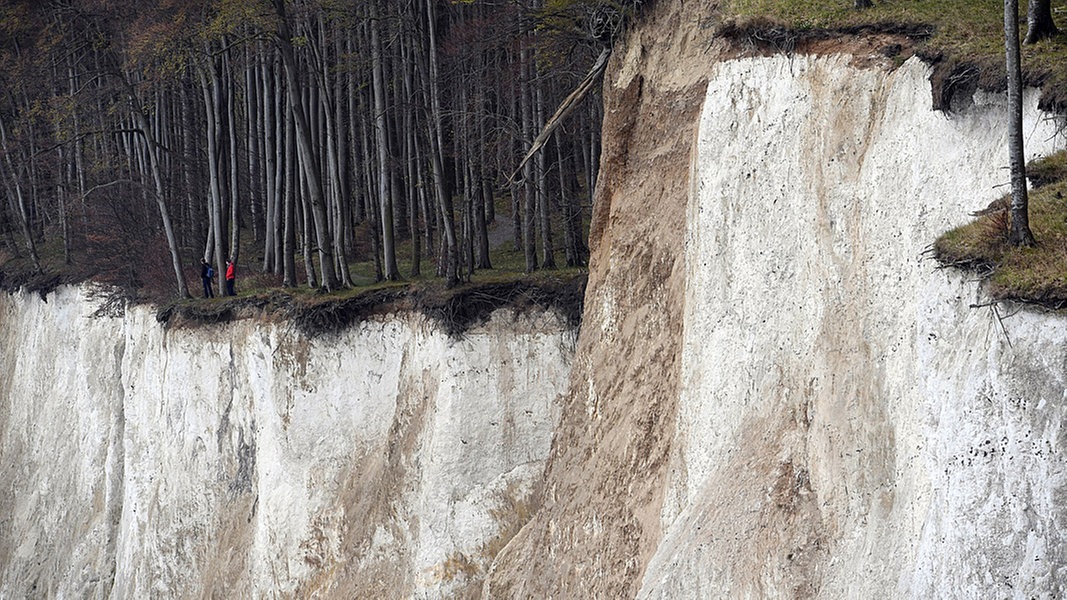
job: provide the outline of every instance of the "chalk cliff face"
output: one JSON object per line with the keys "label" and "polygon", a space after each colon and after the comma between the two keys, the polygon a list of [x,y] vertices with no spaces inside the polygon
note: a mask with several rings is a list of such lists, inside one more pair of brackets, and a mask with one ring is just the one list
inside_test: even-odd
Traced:
{"label": "chalk cliff face", "polygon": [[[935,237],[1003,193],[997,186],[1006,180],[1005,104],[999,97],[979,93],[972,105],[952,115],[930,110],[929,68],[914,58],[895,69],[851,66],[852,56],[742,58],[711,66],[699,127],[688,210],[682,383],[664,516],[665,535],[643,578],[641,598],[745,596],[894,597],[1062,596],[1067,590],[1059,571],[1066,566],[1064,441],[1059,424],[1067,414],[1065,376],[1067,325],[1063,318],[1007,305],[992,313],[973,278],[939,269],[926,252]],[[1035,93],[1029,95],[1026,128],[1031,156],[1064,147],[1055,123],[1036,111]]]}
{"label": "chalk cliff face", "polygon": [[478,587],[491,558],[531,514],[573,354],[574,332],[553,314],[516,317],[505,311],[459,339],[449,338],[419,316],[399,315],[367,322],[334,337],[307,339],[287,325],[251,319],[218,326],[165,330],[148,308],[133,308],[121,317],[90,317],[96,305],[77,288],[64,288],[44,301],[31,294],[0,298],[0,456],[0,597],[193,597],[208,596],[455,597]]}
{"label": "chalk cliff face", "polygon": [[[1008,304],[991,310],[972,276],[940,270],[926,252],[936,237],[1005,192],[1006,108],[1001,97],[980,92],[949,114],[932,110],[930,68],[914,58],[896,66],[878,52],[887,40],[856,38],[786,56],[743,57],[710,37],[707,5],[658,1],[617,52],[606,82],[605,156],[592,236],[595,244],[579,350],[565,409],[546,473],[544,507],[501,554],[485,589],[491,597],[788,598],[888,598],[1063,597],[1066,579],[1067,438],[1064,434],[1067,330],[1062,317]],[[1029,155],[1046,154],[1065,146],[1056,121],[1036,111],[1037,95],[1029,92],[1025,122]]]}
{"label": "chalk cliff face", "polygon": [[[117,317],[88,318],[95,305],[77,289],[63,288],[46,303],[28,294],[0,298],[0,596],[247,596],[566,598],[1056,598],[1067,596],[1067,329],[1062,316],[1003,303],[992,309],[974,277],[937,268],[926,252],[935,237],[1003,193],[1007,160],[1004,103],[981,91],[950,114],[931,110],[930,68],[914,58],[896,66],[877,52],[882,40],[859,38],[789,56],[743,56],[711,37],[710,2],[659,0],[621,42],[606,79],[603,163],[591,234],[592,261],[580,336],[551,315],[516,318],[504,312],[460,340],[449,339],[416,315],[392,315],[329,338],[309,340],[282,323],[247,320],[208,328],[164,330],[146,308]],[[1063,133],[1029,94],[1026,118],[1028,153],[1039,156],[1064,147]]]}

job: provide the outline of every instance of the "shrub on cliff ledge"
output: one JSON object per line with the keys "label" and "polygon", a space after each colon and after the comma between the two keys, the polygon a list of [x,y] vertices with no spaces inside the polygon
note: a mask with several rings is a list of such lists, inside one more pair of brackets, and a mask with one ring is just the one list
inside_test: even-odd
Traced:
{"label": "shrub on cliff ledge", "polygon": [[988,278],[988,293],[995,299],[1010,299],[1035,303],[1057,309],[1067,307],[1067,188],[1067,153],[1062,152],[1031,164],[1028,168],[1037,181],[1030,200],[1030,224],[1038,243],[1034,248],[1010,246],[1006,235],[1008,224],[1008,200],[1004,197],[977,214],[974,221],[945,233],[934,243],[935,256],[942,265],[971,269]]}

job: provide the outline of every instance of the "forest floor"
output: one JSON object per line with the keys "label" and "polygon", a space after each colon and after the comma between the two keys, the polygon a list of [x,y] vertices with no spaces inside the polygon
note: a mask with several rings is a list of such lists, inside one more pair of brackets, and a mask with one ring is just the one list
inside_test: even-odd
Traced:
{"label": "forest floor", "polygon": [[435,322],[449,335],[460,336],[472,327],[485,322],[498,309],[510,308],[517,312],[551,310],[559,313],[569,326],[575,327],[581,322],[586,274],[575,270],[537,272],[533,274],[493,280],[481,278],[447,289],[442,281],[428,279],[353,288],[333,293],[321,293],[304,290],[279,288],[247,291],[233,297],[222,297],[209,300],[191,299],[171,302],[160,307],[156,318],[170,326],[194,326],[226,322],[252,316],[291,320],[303,333],[313,336],[337,332],[376,315],[400,312],[418,312]]}
{"label": "forest floor", "polygon": [[[338,331],[374,315],[408,310],[426,315],[450,335],[458,335],[489,318],[491,313],[505,307],[517,311],[554,310],[572,327],[580,323],[587,273],[586,267],[564,267],[525,272],[525,254],[513,244],[512,222],[503,198],[498,200],[498,216],[489,229],[492,268],[465,275],[459,285],[448,290],[443,279],[435,275],[435,265],[423,248],[421,275],[411,276],[412,241],[409,237],[400,241],[397,250],[399,271],[403,274],[400,281],[378,281],[373,260],[368,260],[369,248],[360,248],[349,269],[355,286],[330,292],[306,286],[303,264],[297,256],[298,287],[284,288],[276,275],[260,272],[262,249],[246,230],[238,263],[237,296],[223,297],[216,277],[216,298],[203,299],[197,270],[190,267],[185,275],[192,298],[175,299],[172,292],[154,293],[150,290],[103,285],[92,287],[93,277],[77,264],[36,274],[26,257],[0,256],[0,290],[37,293],[44,297],[60,285],[89,283],[92,293],[100,302],[100,314],[119,314],[126,302],[152,303],[159,307],[157,318],[169,326],[199,326],[255,316],[290,320],[309,336]],[[62,264],[61,248],[41,247],[42,261],[51,265]],[[153,280],[173,288],[173,275],[162,264]],[[563,251],[556,249],[556,257],[561,263]]]}
{"label": "forest floor", "polygon": [[[411,276],[412,241],[409,236],[397,245],[398,267],[402,277],[400,281],[378,281],[373,260],[366,260],[368,248],[360,254],[364,260],[351,261],[350,268],[354,286],[330,292],[305,286],[285,289],[273,275],[254,275],[238,278],[237,297],[195,298],[162,303],[157,318],[169,325],[187,326],[223,322],[256,314],[290,319],[307,335],[317,335],[338,331],[374,315],[400,311],[418,312],[428,317],[450,335],[461,335],[471,327],[483,322],[497,309],[510,308],[520,312],[535,310],[554,310],[572,327],[580,323],[587,273],[584,267],[553,268],[526,273],[524,253],[513,244],[512,223],[503,199],[497,199],[497,218],[489,226],[490,257],[493,268],[477,270],[462,277],[459,285],[449,289],[442,278],[435,276],[436,264],[423,251],[419,276]],[[251,247],[246,255],[260,261],[262,253]],[[244,273],[255,273],[255,267],[246,269]],[[302,279],[302,263],[296,266]],[[562,252],[557,249],[555,253],[560,261]]]}

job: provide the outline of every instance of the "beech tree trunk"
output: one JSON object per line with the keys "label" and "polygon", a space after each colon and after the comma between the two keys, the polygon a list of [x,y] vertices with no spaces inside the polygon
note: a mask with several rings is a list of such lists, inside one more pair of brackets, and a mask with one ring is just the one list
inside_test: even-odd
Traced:
{"label": "beech tree trunk", "polygon": [[426,11],[429,25],[429,49],[428,53],[430,98],[431,104],[431,118],[429,123],[431,143],[431,162],[433,170],[434,186],[444,229],[443,236],[446,246],[445,267],[446,287],[454,287],[458,282],[458,246],[451,198],[446,192],[444,180],[442,152],[443,147],[441,113],[438,83],[438,74],[435,23],[433,0],[425,0]]}
{"label": "beech tree trunk", "polygon": [[[536,250],[536,224],[537,205],[536,198],[534,165],[533,161],[526,161],[523,167],[523,193],[524,197],[522,226],[525,263],[525,271],[529,274],[538,268]],[[519,92],[522,126],[523,147],[531,147],[535,134],[529,86],[532,78],[530,62],[528,51],[524,47],[520,52],[520,85]]]}
{"label": "beech tree trunk", "polygon": [[[6,163],[12,179],[17,203],[17,213],[19,224],[23,234],[25,242],[36,272],[42,272],[40,260],[30,226],[24,197],[19,179],[19,175],[11,160],[6,130],[1,119],[0,121],[0,140],[6,159]],[[5,188],[7,186],[5,177]],[[12,197],[9,191],[8,196]]]}
{"label": "beech tree trunk", "polygon": [[396,259],[393,220],[393,208],[391,184],[391,166],[389,160],[389,137],[387,129],[384,74],[380,30],[380,21],[377,0],[370,2],[370,19],[373,90],[375,117],[375,138],[379,171],[378,188],[382,233],[382,244],[384,267],[384,278],[390,281],[400,280]]}
{"label": "beech tree trunk", "polygon": [[1015,246],[1033,246],[1035,241],[1028,222],[1028,202],[1023,134],[1022,127],[1022,81],[1018,23],[1018,0],[1005,0],[1004,9],[1005,46],[1008,87],[1009,131],[1009,154],[1011,173],[1011,228],[1008,241]]}
{"label": "beech tree trunk", "polygon": [[279,21],[275,39],[286,75],[289,96],[293,106],[293,114],[296,132],[297,150],[301,167],[307,182],[311,216],[313,220],[318,248],[322,285],[329,291],[336,289],[338,284],[333,265],[333,248],[325,211],[323,187],[309,125],[305,114],[298,74],[285,7],[285,0],[272,0]]}
{"label": "beech tree trunk", "polygon": [[1058,31],[1053,19],[1051,9],[1051,0],[1029,0],[1027,21],[1028,27],[1027,34],[1024,41],[1025,44],[1032,44],[1053,37]]}
{"label": "beech tree trunk", "polygon": [[158,155],[159,149],[141,105],[131,85],[126,82],[131,111],[144,139],[154,186],[156,200],[172,260],[172,264],[177,282],[178,295],[183,298],[190,297],[182,271],[180,254],[165,197],[165,192],[162,173],[160,168]]}

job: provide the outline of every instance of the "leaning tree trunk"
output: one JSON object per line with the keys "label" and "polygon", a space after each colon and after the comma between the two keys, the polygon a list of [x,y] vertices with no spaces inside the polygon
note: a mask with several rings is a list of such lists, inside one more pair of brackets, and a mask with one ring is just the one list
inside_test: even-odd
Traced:
{"label": "leaning tree trunk", "polygon": [[293,106],[293,117],[295,122],[297,150],[308,187],[311,217],[313,220],[319,256],[322,285],[329,291],[336,289],[338,284],[333,262],[333,249],[324,204],[323,185],[317,165],[316,155],[309,124],[304,109],[297,69],[285,7],[285,0],[273,0],[278,20],[278,30],[275,36],[275,42],[280,54],[287,81],[287,91]]}
{"label": "leaning tree trunk", "polygon": [[163,224],[176,280],[179,297],[186,298],[190,296],[182,271],[180,255],[170,216],[165,200],[163,179],[159,163],[159,149],[141,105],[130,83],[125,81],[131,106],[131,111],[144,138],[157,204]]}
{"label": "leaning tree trunk", "polygon": [[445,264],[446,287],[451,288],[458,284],[458,243],[456,237],[452,201],[445,189],[443,166],[442,118],[439,91],[436,39],[436,27],[432,0],[426,0],[425,4],[428,21],[429,45],[427,61],[429,66],[429,81],[431,112],[429,123],[431,143],[431,165],[433,170],[434,186],[440,212],[442,216],[443,236],[446,245]]}
{"label": "leaning tree trunk", "polygon": [[1050,38],[1058,32],[1058,30],[1054,23],[1051,11],[1050,0],[1029,0],[1028,7],[1028,18],[1027,16],[1028,29],[1024,44],[1031,44],[1042,40]]}
{"label": "leaning tree trunk", "polygon": [[1018,0],[1005,0],[1004,22],[1007,76],[1008,83],[1009,131],[1009,153],[1011,172],[1011,226],[1009,241],[1013,246],[1031,246],[1035,243],[1028,221],[1028,203],[1022,123],[1022,83],[1018,23]]}

